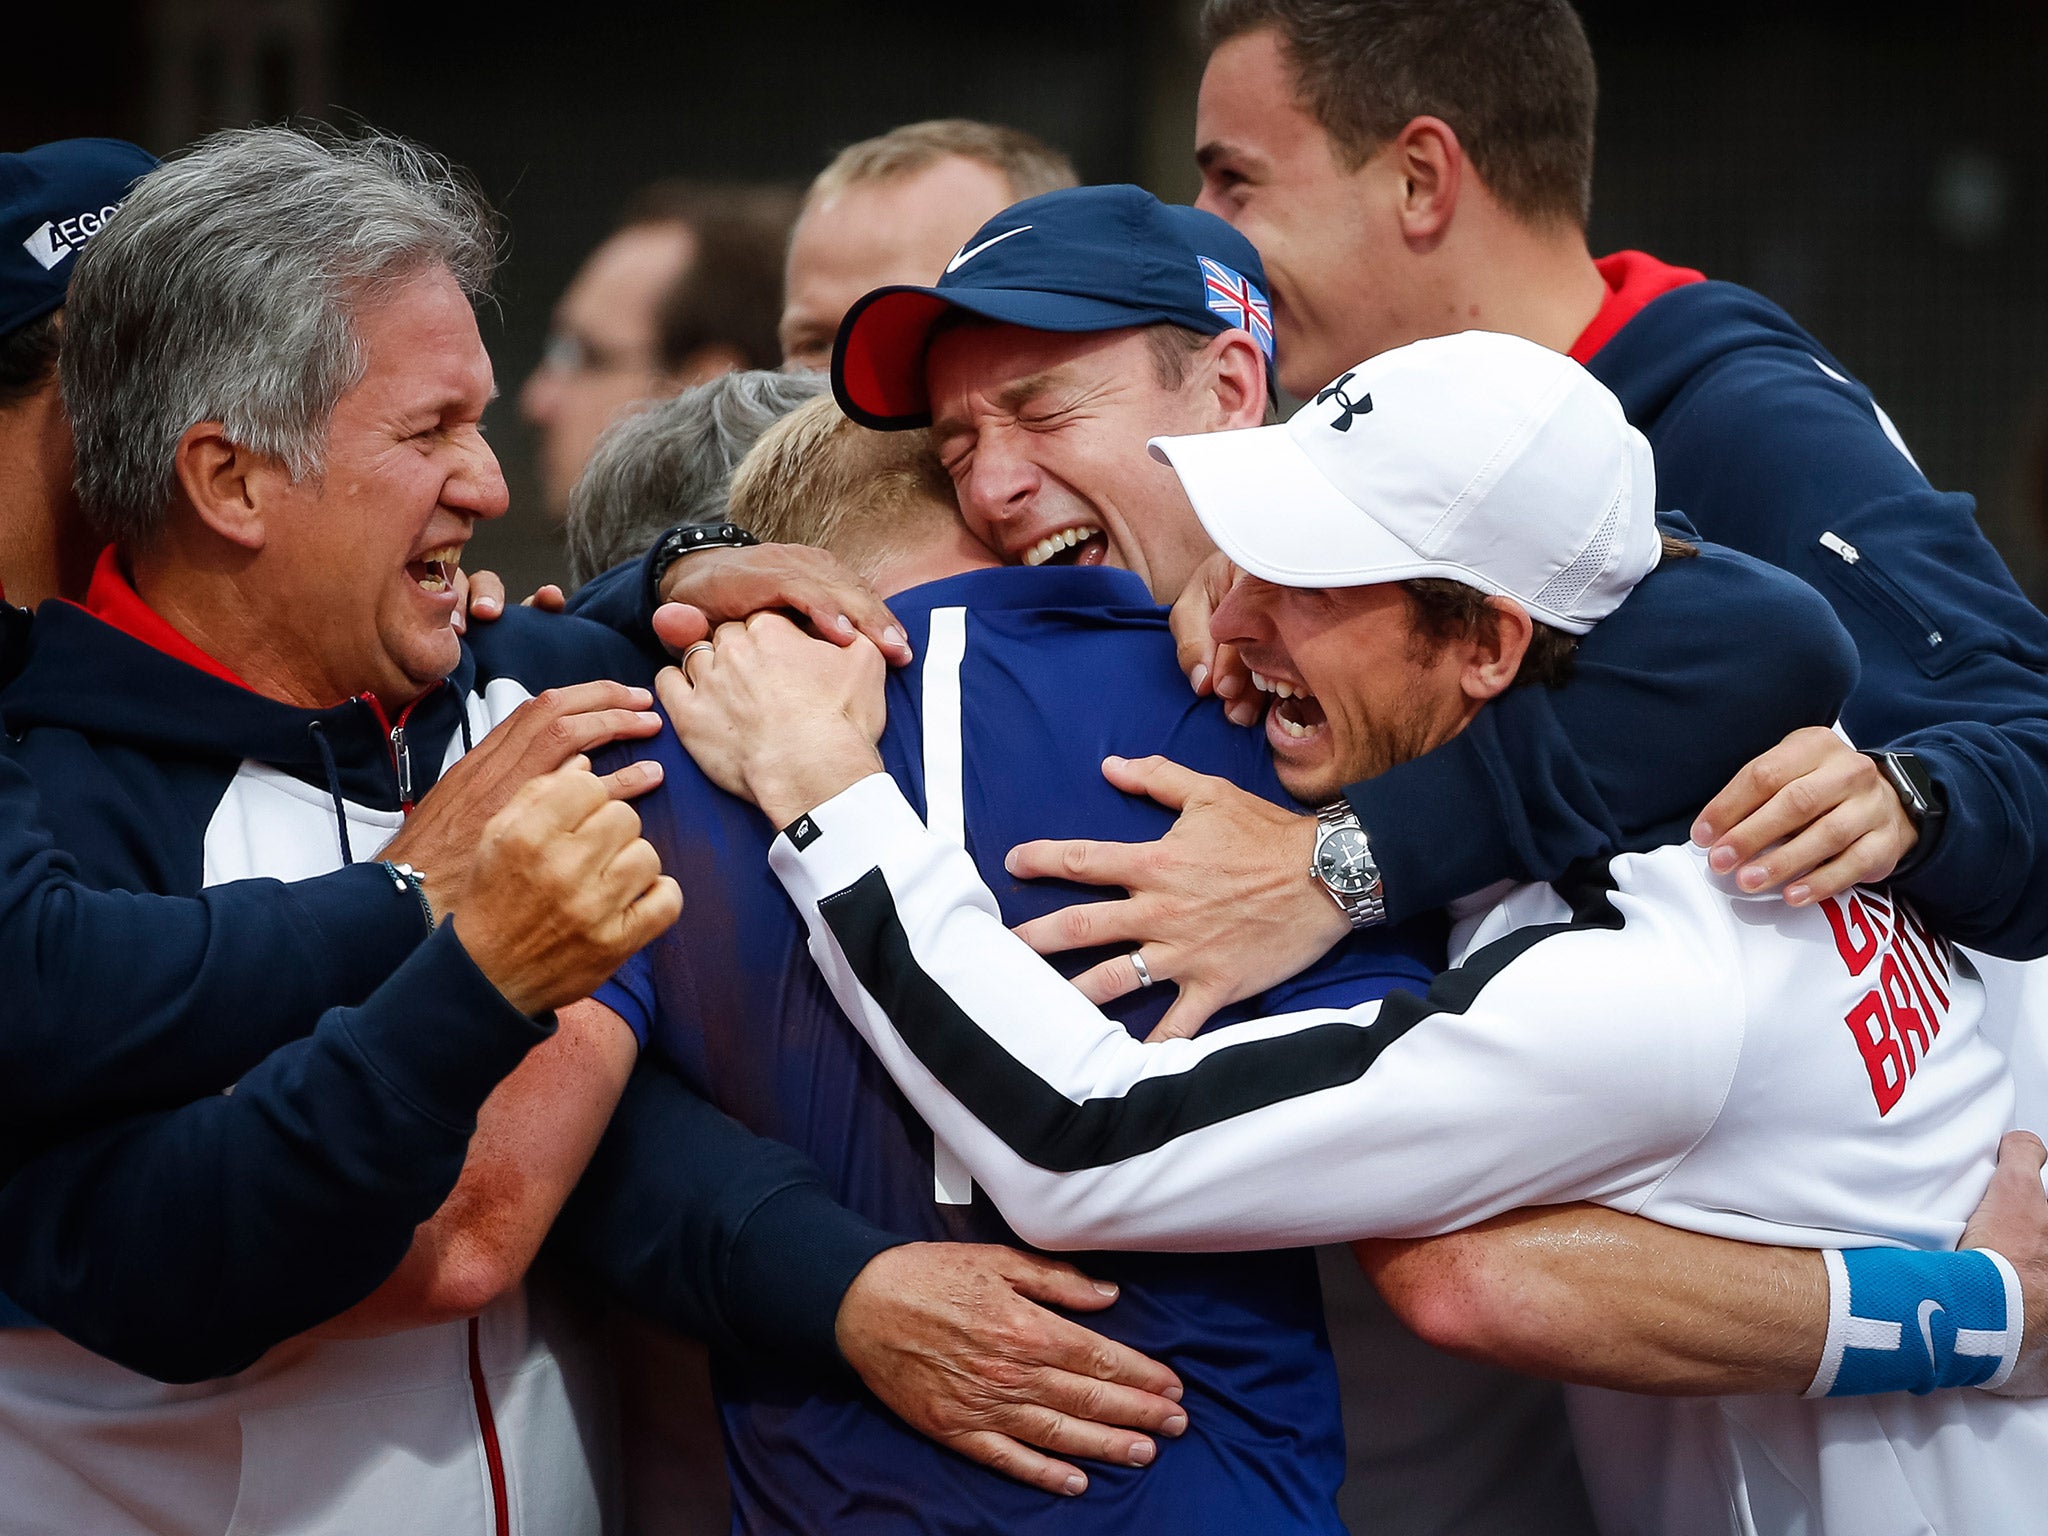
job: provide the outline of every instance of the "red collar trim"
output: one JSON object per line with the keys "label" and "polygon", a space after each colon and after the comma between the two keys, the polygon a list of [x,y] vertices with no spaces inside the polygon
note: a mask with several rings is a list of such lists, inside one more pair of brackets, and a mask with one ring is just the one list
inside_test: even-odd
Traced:
{"label": "red collar trim", "polygon": [[1587,362],[1651,301],[1676,288],[1706,279],[1699,270],[1671,266],[1641,251],[1625,250],[1600,259],[1595,264],[1610,291],[1597,314],[1572,346],[1569,355],[1583,365]]}
{"label": "red collar trim", "polygon": [[110,546],[100,554],[83,605],[84,610],[127,635],[191,667],[246,690],[250,685],[175,629],[142,599],[122,570],[115,548]]}

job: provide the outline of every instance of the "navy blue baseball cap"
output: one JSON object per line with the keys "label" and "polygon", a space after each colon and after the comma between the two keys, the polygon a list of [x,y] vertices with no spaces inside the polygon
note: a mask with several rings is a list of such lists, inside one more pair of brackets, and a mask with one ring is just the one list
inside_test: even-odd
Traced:
{"label": "navy blue baseball cap", "polygon": [[1274,332],[1263,267],[1253,246],[1223,220],[1192,207],[1168,205],[1136,185],[1112,185],[1062,189],[1019,202],[986,223],[953,257],[935,286],[896,285],[868,292],[849,309],[836,338],[831,373],[835,396],[848,417],[872,429],[899,430],[929,426],[931,417],[925,377],[925,358],[933,327],[953,310],[1040,331],[1081,333],[1166,323],[1214,334],[1238,327],[1253,335],[1271,362]]}
{"label": "navy blue baseball cap", "polygon": [[19,153],[0,154],[0,336],[10,333],[64,304],[74,256],[113,214],[135,181],[156,167],[158,159],[136,145],[115,139],[73,139],[53,142]]}

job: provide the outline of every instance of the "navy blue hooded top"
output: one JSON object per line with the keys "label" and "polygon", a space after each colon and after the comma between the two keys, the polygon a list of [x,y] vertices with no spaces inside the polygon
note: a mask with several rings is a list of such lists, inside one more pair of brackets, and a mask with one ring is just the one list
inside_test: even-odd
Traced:
{"label": "navy blue hooded top", "polygon": [[[1948,799],[1947,824],[1925,860],[1894,881],[1948,936],[2011,959],[2048,953],[2048,882],[2035,877],[2048,846],[2048,619],[2027,600],[1976,523],[1971,497],[1934,490],[1870,392],[1776,304],[1733,283],[1679,283],[1641,307],[1587,362],[1653,444],[1661,505],[1681,508],[1704,535],[1796,574],[1825,595],[1854,639],[1861,661],[1861,680],[1842,711],[1842,723],[1860,747],[1909,749],[1923,759]],[[1601,264],[1612,282],[1650,259],[1626,253]]]}
{"label": "navy blue hooded top", "polygon": [[[450,924],[425,942],[417,901],[372,866],[285,885],[262,879],[201,890],[205,831],[245,757],[269,761],[311,790],[394,812],[404,799],[385,726],[363,702],[306,712],[256,697],[67,604],[47,604],[35,626],[7,623],[22,673],[0,699],[12,737],[0,756],[0,958],[8,988],[0,1086],[21,1101],[0,1132],[0,1287],[35,1318],[128,1367],[172,1381],[226,1374],[368,1294],[456,1182],[480,1102],[547,1029],[511,1010],[468,960]],[[889,1239],[830,1202],[800,1155],[747,1134],[664,1072],[637,1073],[618,1116],[649,1155],[616,1172],[656,1218],[591,1235],[596,1267],[607,1274],[664,1264],[666,1316],[722,1340],[764,1336],[834,1360],[830,1325],[847,1282]],[[631,650],[594,627],[517,614],[478,637],[484,675],[517,675],[536,688],[601,675],[645,676]],[[452,687],[431,692],[410,721],[416,795],[431,785],[480,664],[467,649]],[[823,1231],[816,1248],[791,1233]]]}
{"label": "navy blue hooded top", "polygon": [[[1186,1385],[1190,1427],[1147,1469],[1096,1467],[1085,1499],[1063,1502],[972,1464],[912,1432],[858,1388],[787,1379],[753,1359],[719,1358],[718,1383],[740,1528],[752,1531],[1341,1531],[1333,1501],[1345,1467],[1337,1392],[1313,1253],[1072,1255],[1086,1273],[1120,1283],[1118,1302],[1085,1324],[1173,1367]],[[1284,801],[1262,735],[1229,725],[1215,702],[1195,699],[1179,674],[1164,616],[1137,577],[1117,569],[1003,568],[970,572],[915,588],[892,601],[917,658],[889,675],[884,761],[915,807],[936,818],[957,806],[959,830],[1012,924],[1067,904],[1076,892],[1063,882],[1018,883],[1001,866],[1009,847],[1034,835],[1149,840],[1170,828],[1173,812],[1115,790],[1100,776],[1101,757],[1156,752]],[[933,1138],[841,1012],[808,954],[806,929],[767,866],[774,830],[754,808],[716,790],[667,733],[653,744],[667,777],[641,805],[646,833],[689,894],[689,915],[596,995],[638,1026],[691,1084],[754,1130],[790,1142],[822,1166],[832,1194],[873,1223],[923,1240],[1018,1243],[987,1197],[935,1199]],[[1423,991],[1442,962],[1440,923],[1360,935],[1293,982],[1224,1011],[1217,1023],[1278,1009],[1352,1005],[1400,987]],[[1166,1007],[1169,989],[1156,988],[1109,1005],[1134,1034],[1149,1031]],[[1057,959],[1070,975],[1102,956],[1084,952]]]}

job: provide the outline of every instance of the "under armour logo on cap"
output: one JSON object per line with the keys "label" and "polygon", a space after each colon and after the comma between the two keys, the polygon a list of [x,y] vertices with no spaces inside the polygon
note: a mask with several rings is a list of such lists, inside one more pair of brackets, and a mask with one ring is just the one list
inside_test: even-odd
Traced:
{"label": "under armour logo on cap", "polygon": [[1340,408],[1340,414],[1327,424],[1336,431],[1348,431],[1354,417],[1372,412],[1373,402],[1369,392],[1354,404],[1344,390],[1355,376],[1356,369],[1346,373],[1313,397],[1313,403],[1320,404],[1334,401]]}
{"label": "under armour logo on cap", "polygon": [[[1519,604],[1533,619],[1578,636],[1611,612],[1660,558],[1652,451],[1609,390],[1572,359],[1521,337],[1466,331],[1413,343],[1359,363],[1314,396],[1286,425],[1152,439],[1150,450],[1173,466],[1205,531],[1239,570],[1276,585],[1311,589],[1361,587],[1425,578],[1446,579]],[[1369,412],[1370,430],[1351,430]]]}

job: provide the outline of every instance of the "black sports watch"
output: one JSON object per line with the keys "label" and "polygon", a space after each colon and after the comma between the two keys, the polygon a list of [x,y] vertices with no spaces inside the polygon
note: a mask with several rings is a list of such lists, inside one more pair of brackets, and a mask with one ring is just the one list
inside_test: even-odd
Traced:
{"label": "black sports watch", "polygon": [[661,585],[669,569],[684,555],[711,548],[743,548],[758,545],[761,541],[747,530],[730,521],[714,525],[676,525],[667,530],[657,543],[648,571],[650,609],[662,603]]}
{"label": "black sports watch", "polygon": [[1893,879],[1907,875],[1930,857],[1944,828],[1948,808],[1946,794],[1916,753],[1871,749],[1862,754],[1872,759],[1895,791],[1918,833],[1914,846],[1893,870]]}
{"label": "black sports watch", "polygon": [[1382,879],[1367,837],[1349,803],[1341,799],[1317,811],[1318,829],[1309,872],[1320,882],[1356,930],[1385,921]]}

